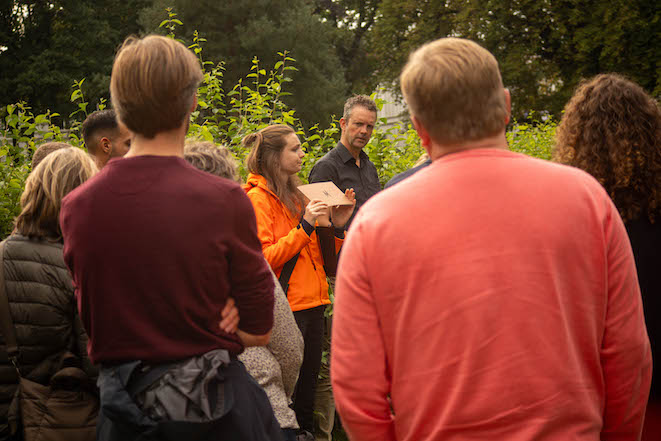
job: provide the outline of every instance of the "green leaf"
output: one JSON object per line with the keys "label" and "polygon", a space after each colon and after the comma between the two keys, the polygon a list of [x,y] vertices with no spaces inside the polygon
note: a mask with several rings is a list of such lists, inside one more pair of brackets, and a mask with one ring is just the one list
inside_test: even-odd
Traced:
{"label": "green leaf", "polygon": [[259,72],[259,74],[264,75],[266,75],[266,73],[265,69],[260,69]]}

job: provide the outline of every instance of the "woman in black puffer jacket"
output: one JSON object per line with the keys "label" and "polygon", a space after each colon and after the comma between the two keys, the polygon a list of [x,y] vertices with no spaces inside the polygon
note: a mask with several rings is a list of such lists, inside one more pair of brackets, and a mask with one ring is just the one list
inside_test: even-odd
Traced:
{"label": "woman in black puffer jacket", "polygon": [[[65,351],[70,350],[80,356],[83,362],[83,369],[91,376],[96,376],[96,371],[89,361],[86,348],[87,339],[78,316],[72,281],[62,255],[62,242],[58,219],[62,198],[97,172],[96,166],[85,152],[76,148],[70,147],[50,153],[32,172],[28,178],[21,199],[22,213],[16,218],[16,230],[6,241],[3,248],[5,285],[20,351],[19,361],[22,374],[27,378],[38,383],[47,384],[51,376],[58,368],[60,358]],[[0,334],[0,440],[10,439],[7,421],[8,409],[19,381],[14,368],[8,360],[4,336]]]}

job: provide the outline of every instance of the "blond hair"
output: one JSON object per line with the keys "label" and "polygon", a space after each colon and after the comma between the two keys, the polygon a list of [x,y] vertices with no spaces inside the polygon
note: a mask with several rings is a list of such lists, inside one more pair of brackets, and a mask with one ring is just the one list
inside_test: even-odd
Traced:
{"label": "blond hair", "polygon": [[29,175],[21,199],[22,210],[16,219],[15,224],[18,233],[28,237],[45,238],[56,240],[61,239],[61,232],[58,219],[62,200],[67,194],[93,176],[98,170],[96,164],[83,150],[73,147],[68,147],[54,151],[47,155]]}
{"label": "blond hair", "polygon": [[141,39],[130,37],[126,39],[115,58],[112,71],[110,88],[112,103],[119,119],[130,131],[152,139],[158,133],[181,127],[191,110],[196,90],[203,78],[201,67],[195,55],[182,44],[170,38],[151,35]]}
{"label": "blond hair", "polygon": [[443,38],[426,44],[412,53],[400,77],[402,91],[411,112],[420,122],[435,141],[443,143],[460,143],[482,139],[496,134],[505,128],[508,111],[503,85],[497,62],[491,53],[472,41],[456,38]]}
{"label": "blond hair", "polygon": [[223,146],[219,146],[210,141],[187,140],[184,149],[184,159],[196,168],[220,177],[229,179],[234,181],[238,181],[237,165],[229,150]]}

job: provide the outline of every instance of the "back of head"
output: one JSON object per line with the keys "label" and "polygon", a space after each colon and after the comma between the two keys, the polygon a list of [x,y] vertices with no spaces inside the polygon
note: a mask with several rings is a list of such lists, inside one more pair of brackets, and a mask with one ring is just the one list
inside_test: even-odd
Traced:
{"label": "back of head", "polygon": [[226,147],[217,145],[211,142],[205,141],[187,141],[184,150],[184,159],[198,169],[212,174],[217,176],[235,181],[238,181],[237,165],[230,152]]}
{"label": "back of head", "polygon": [[98,170],[93,160],[83,150],[73,147],[68,147],[50,153],[30,174],[27,179],[24,191],[21,197],[21,203],[22,211],[16,219],[16,231],[24,236],[60,240],[61,234],[58,219],[62,200],[67,194],[93,176]]}
{"label": "back of head", "polygon": [[85,146],[90,154],[96,155],[98,146],[97,136],[102,133],[107,137],[111,138],[109,133],[118,130],[118,125],[115,110],[109,109],[92,112],[84,121],[81,130]]}
{"label": "back of head", "polygon": [[181,126],[192,108],[195,92],[203,77],[199,62],[193,53],[182,44],[173,39],[160,36],[151,35],[140,39],[133,37],[128,37],[117,54],[113,65],[110,88],[112,102],[120,120],[133,132],[148,138],[153,138],[158,133],[175,129]]}
{"label": "back of head", "polygon": [[34,170],[45,157],[49,154],[55,151],[63,148],[72,147],[71,145],[66,143],[60,142],[48,142],[39,146],[35,151],[32,158],[31,165],[31,170]]}
{"label": "back of head", "polygon": [[482,139],[494,135],[504,130],[509,111],[497,62],[491,53],[472,41],[456,38],[443,38],[426,44],[412,53],[400,77],[402,91],[411,112],[420,122],[436,142],[447,144],[462,143]]}
{"label": "back of head", "polygon": [[295,132],[292,128],[286,125],[271,125],[257,132],[245,136],[242,141],[245,146],[252,149],[246,159],[246,164],[249,172],[264,176],[269,182],[276,179],[279,175],[280,171],[280,155],[286,144],[286,136]]}
{"label": "back of head", "polygon": [[556,161],[583,169],[596,178],[606,189],[625,221],[633,220],[645,214],[653,221],[661,212],[661,110],[657,102],[638,85],[617,74],[602,74],[580,84],[565,108],[564,114],[556,132],[556,142],[553,155]]}

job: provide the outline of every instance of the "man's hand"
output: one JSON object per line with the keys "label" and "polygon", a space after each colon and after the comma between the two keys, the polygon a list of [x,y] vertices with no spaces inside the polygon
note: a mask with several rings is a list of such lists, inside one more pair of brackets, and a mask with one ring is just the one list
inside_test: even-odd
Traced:
{"label": "man's hand", "polygon": [[333,207],[331,207],[331,217],[333,225],[341,228],[345,226],[354,211],[356,202],[354,189],[350,188],[345,191],[345,195],[352,203],[352,205],[344,205]]}
{"label": "man's hand", "polygon": [[237,332],[240,319],[238,308],[235,306],[235,302],[233,298],[229,297],[221,313],[221,320],[219,324],[220,329],[227,333],[233,334]]}
{"label": "man's hand", "polygon": [[256,346],[264,346],[268,344],[270,340],[271,331],[263,335],[250,334],[238,329],[240,318],[238,309],[233,298],[229,297],[221,313],[221,320],[219,324],[220,329],[227,333],[231,334],[236,333],[242,343],[245,347]]}

